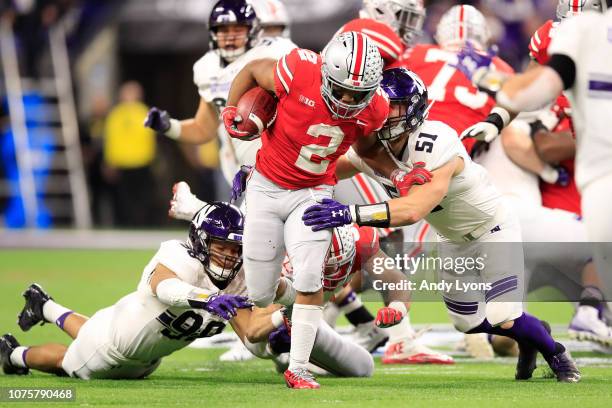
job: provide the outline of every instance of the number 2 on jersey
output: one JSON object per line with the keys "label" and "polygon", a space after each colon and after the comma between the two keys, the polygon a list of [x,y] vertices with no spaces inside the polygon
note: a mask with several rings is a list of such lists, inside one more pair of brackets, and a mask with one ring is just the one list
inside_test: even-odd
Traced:
{"label": "number 2 on jersey", "polygon": [[[447,87],[452,78],[457,72],[456,68],[450,65],[454,60],[455,56],[450,52],[434,48],[427,50],[424,62],[445,62],[445,63],[435,77],[428,89],[428,95],[430,100],[435,101],[444,101],[447,91]],[[482,91],[471,92],[470,88],[463,86],[456,86],[451,90],[455,99],[461,104],[472,109],[479,109],[484,107],[488,100],[488,95]]]}
{"label": "number 2 on jersey", "polygon": [[[341,144],[345,135],[340,127],[323,124],[312,125],[307,129],[307,134],[318,139],[322,136],[323,137],[331,138],[327,145],[315,144],[304,145],[301,149],[295,164],[299,168],[314,174],[324,174],[330,162],[326,157],[336,152],[338,148]],[[317,163],[312,160],[313,156],[321,157],[321,161]]]}

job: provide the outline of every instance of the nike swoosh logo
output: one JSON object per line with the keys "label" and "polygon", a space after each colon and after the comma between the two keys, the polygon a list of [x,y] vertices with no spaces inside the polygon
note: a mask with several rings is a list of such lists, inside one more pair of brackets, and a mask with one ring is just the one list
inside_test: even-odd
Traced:
{"label": "nike swoosh logo", "polygon": [[357,125],[361,125],[364,126],[368,124],[359,120],[358,120],[356,121]]}

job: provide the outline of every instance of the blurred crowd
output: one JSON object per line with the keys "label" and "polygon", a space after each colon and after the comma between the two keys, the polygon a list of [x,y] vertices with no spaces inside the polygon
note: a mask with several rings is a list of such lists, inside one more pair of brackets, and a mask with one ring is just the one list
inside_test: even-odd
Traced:
{"label": "blurred crowd", "polygon": [[[219,172],[218,142],[197,147],[183,146],[157,135],[142,126],[149,105],[157,104],[159,97],[153,100],[148,85],[152,82],[132,70],[121,69],[124,53],[119,52],[115,96],[95,95],[90,98],[87,114],[80,113],[80,136],[90,195],[94,226],[107,226],[153,227],[170,224],[166,212],[171,186],[175,181],[185,179],[193,186],[197,195],[206,200],[228,200],[228,187]],[[60,20],[67,21],[70,57],[76,58],[77,50],[87,46],[87,33],[102,12],[115,17],[111,20],[104,20],[105,24],[113,23],[121,33],[121,3],[90,0],[0,0],[0,17],[11,23],[16,35],[22,76],[35,78],[44,74],[46,54],[44,44],[49,28]],[[545,20],[553,18],[557,0],[488,0],[474,1],[426,0],[427,14],[422,42],[433,42],[433,34],[441,15],[453,5],[461,3],[476,5],[487,18],[494,41],[499,47],[499,55],[519,71],[528,63],[527,47],[530,36]],[[182,113],[189,118],[197,109],[197,89],[188,83],[193,73],[186,65],[180,83],[186,84],[181,92],[178,84],[155,84],[156,93],[164,92],[175,97],[164,107],[171,111]],[[5,97],[0,94],[0,135],[9,127],[8,114]],[[160,55],[158,70],[163,70],[173,64],[172,55]],[[190,52],[191,63],[207,50],[207,41],[203,37],[200,49]],[[344,17],[345,22],[356,16],[361,3],[356,1],[354,6]],[[191,95],[179,106],[172,106],[172,100],[177,101],[178,96]],[[297,11],[295,1],[287,1],[289,13]],[[75,83],[76,99],[83,90]],[[318,21],[312,21],[310,29],[317,26]],[[299,36],[291,36],[300,45]],[[157,55],[147,55],[154,61]],[[4,211],[0,200],[0,213]],[[329,27],[333,33],[337,27]],[[185,106],[191,106],[190,112]]]}

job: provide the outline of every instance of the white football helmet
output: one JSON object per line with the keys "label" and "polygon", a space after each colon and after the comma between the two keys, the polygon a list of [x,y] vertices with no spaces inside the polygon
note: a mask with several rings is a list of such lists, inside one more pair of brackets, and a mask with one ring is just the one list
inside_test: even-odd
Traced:
{"label": "white football helmet", "polygon": [[352,269],[356,254],[355,238],[353,234],[351,224],[333,228],[332,239],[328,255],[326,259],[325,269],[323,279],[323,286],[325,291],[332,291],[345,284],[349,277]]}
{"label": "white football helmet", "polygon": [[259,21],[259,25],[265,30],[266,27],[275,26],[284,27],[283,36],[289,37],[289,31],[290,19],[285,5],[279,0],[249,0],[254,9]]}
{"label": "white football helmet", "polygon": [[490,33],[485,18],[482,13],[472,6],[468,5],[455,5],[448,10],[441,18],[436,29],[435,39],[440,46],[445,49],[454,50],[462,47],[469,40],[477,50],[484,51],[490,38]]}
{"label": "white football helmet", "polygon": [[[366,35],[356,32],[346,32],[332,39],[322,52],[322,81],[321,92],[326,105],[335,116],[342,118],[350,118],[355,116],[368,106],[376,91],[382,78],[383,62],[377,47]],[[342,101],[342,96],[345,91],[353,92],[354,102],[350,104]]]}
{"label": "white football helmet", "polygon": [[601,12],[605,12],[607,9],[607,4],[605,0],[559,0],[556,11],[557,17],[560,19],[562,19],[573,16],[578,15],[584,11],[591,10]]}
{"label": "white football helmet", "polygon": [[406,45],[411,45],[417,37],[421,35],[425,16],[425,10],[422,0],[364,0],[362,9],[359,14],[363,18],[370,18],[388,25],[394,29]]}

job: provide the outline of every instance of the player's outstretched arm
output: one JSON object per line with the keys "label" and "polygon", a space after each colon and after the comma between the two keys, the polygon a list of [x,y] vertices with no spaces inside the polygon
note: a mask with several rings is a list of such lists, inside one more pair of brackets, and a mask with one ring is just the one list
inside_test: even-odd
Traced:
{"label": "player's outstretched arm", "polygon": [[215,108],[203,99],[201,99],[195,117],[193,118],[180,121],[171,117],[167,111],[154,107],[150,109],[145,120],[144,125],[172,139],[186,143],[197,144],[207,143],[216,137],[219,120]]}
{"label": "player's outstretched arm", "polygon": [[201,98],[198,108],[194,117],[192,118],[180,121],[180,135],[178,140],[184,143],[195,144],[202,144],[207,143],[215,139],[217,135],[217,131],[219,124],[217,112],[213,105],[202,98]]}
{"label": "player's outstretched arm", "polygon": [[265,89],[271,92],[275,92],[274,73],[277,61],[273,59],[259,59],[250,62],[237,74],[232,83],[227,102],[227,106],[236,106],[240,98],[249,90],[257,86]]}
{"label": "player's outstretched arm", "polygon": [[251,308],[253,306],[248,302],[246,297],[223,294],[219,295],[215,292],[208,291],[190,284],[180,279],[172,270],[161,264],[157,264],[153,273],[150,278],[150,286],[154,295],[163,303],[169,306],[188,308],[201,309],[205,310],[226,320],[230,320],[236,316],[239,309]]}
{"label": "player's outstretched arm", "polygon": [[549,163],[558,163],[563,160],[574,158],[576,151],[576,143],[570,131],[548,132],[543,130],[536,133],[533,138],[536,150],[541,159]]}
{"label": "player's outstretched arm", "polygon": [[538,66],[524,73],[512,77],[505,81],[501,89],[497,94],[496,99],[497,103],[501,106],[512,112],[530,111],[536,110],[553,101],[564,89],[564,83],[558,72],[553,68],[546,66]]}
{"label": "player's outstretched arm", "polygon": [[432,171],[433,176],[432,181],[425,184],[413,186],[409,195],[388,201],[390,220],[390,226],[396,227],[414,224],[426,216],[437,206],[447,193],[453,175],[460,172],[463,168],[464,164],[462,158],[456,157],[441,167]]}
{"label": "player's outstretched arm", "polygon": [[248,326],[245,332],[245,335],[249,342],[254,343],[267,340],[269,334],[284,323],[283,315],[280,309],[282,306],[277,304],[273,304],[263,308],[254,308],[250,316],[250,321],[248,322]]}

